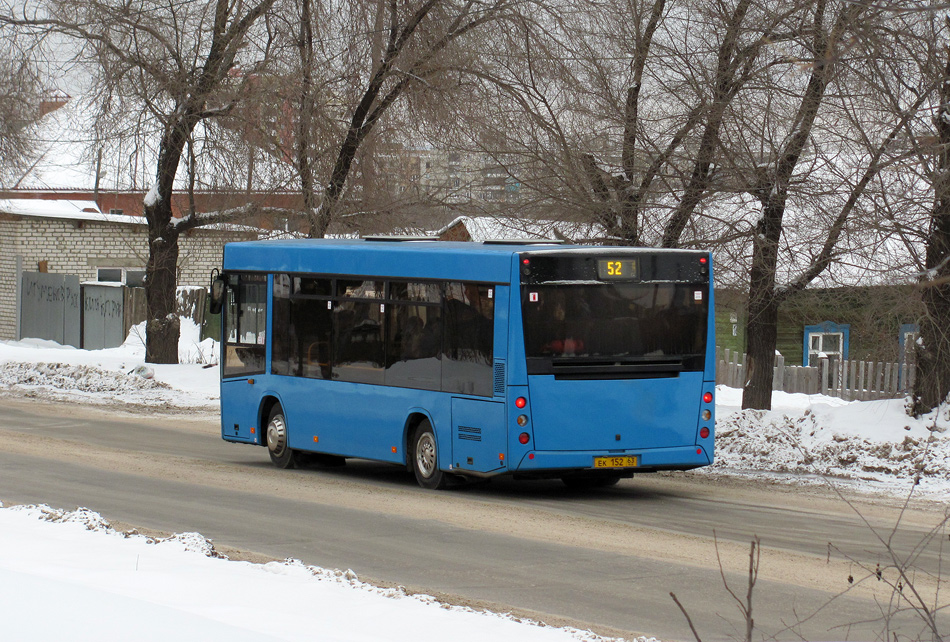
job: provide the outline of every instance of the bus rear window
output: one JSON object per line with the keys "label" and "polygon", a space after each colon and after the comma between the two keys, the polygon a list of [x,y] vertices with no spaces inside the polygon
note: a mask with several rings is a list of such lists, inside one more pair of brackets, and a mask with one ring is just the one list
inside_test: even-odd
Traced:
{"label": "bus rear window", "polygon": [[529,360],[595,359],[599,361],[644,362],[655,360],[682,362],[683,370],[702,370],[704,363],[708,308],[706,286],[702,284],[613,282],[608,283],[552,284],[531,284],[523,286],[522,299],[526,356]]}

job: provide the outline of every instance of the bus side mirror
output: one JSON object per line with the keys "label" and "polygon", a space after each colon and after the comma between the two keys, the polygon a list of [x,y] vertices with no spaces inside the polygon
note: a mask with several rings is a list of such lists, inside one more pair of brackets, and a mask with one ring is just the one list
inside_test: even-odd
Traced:
{"label": "bus side mirror", "polygon": [[226,283],[224,277],[219,275],[214,277],[211,283],[210,292],[209,312],[212,314],[219,314],[223,306],[226,289]]}

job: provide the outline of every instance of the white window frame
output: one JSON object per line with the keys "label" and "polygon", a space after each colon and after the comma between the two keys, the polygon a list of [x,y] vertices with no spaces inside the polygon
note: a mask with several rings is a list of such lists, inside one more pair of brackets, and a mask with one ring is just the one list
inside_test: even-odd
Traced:
{"label": "white window frame", "polygon": [[[146,271],[144,267],[129,267],[107,266],[98,266],[96,269],[96,281],[105,283],[112,282],[122,283],[124,285],[128,285],[130,273],[142,273],[142,283],[144,284],[145,273]],[[112,279],[105,279],[101,278],[101,272],[108,270],[119,270],[120,274],[120,279],[116,281]]]}
{"label": "white window frame", "polygon": [[[839,360],[843,360],[844,336],[844,332],[813,332],[809,334],[809,364],[815,365],[821,354],[825,354],[828,357],[837,356]],[[837,350],[830,350],[825,348],[825,338],[833,336],[838,337],[838,345]],[[818,339],[816,348],[816,338]]]}

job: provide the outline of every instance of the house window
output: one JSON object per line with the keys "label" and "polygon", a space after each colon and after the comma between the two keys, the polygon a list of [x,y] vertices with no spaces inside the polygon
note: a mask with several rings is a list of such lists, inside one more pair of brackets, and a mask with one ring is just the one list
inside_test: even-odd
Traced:
{"label": "house window", "polygon": [[832,387],[842,384],[842,370],[840,366],[848,357],[850,324],[838,324],[828,321],[812,326],[804,326],[804,366],[821,367],[827,362],[827,379],[822,385]]}
{"label": "house window", "polygon": [[96,280],[100,282],[113,282],[122,283],[129,287],[144,287],[146,273],[144,269],[138,268],[111,268],[97,268],[97,276]]}
{"label": "house window", "polygon": [[902,363],[913,358],[913,348],[919,336],[919,326],[916,324],[901,324],[899,331],[900,361]]}
{"label": "house window", "polygon": [[843,333],[839,332],[818,332],[809,334],[810,341],[809,356],[809,365],[817,365],[818,360],[824,358],[835,359],[840,360],[843,353]]}
{"label": "house window", "polygon": [[915,351],[914,347],[919,337],[919,326],[916,324],[901,324],[899,331],[899,362],[901,366],[898,372],[898,385],[900,390],[905,390],[905,379],[904,381],[905,370],[904,366],[915,363]]}
{"label": "house window", "polygon": [[850,324],[838,324],[828,321],[816,325],[804,326],[804,353],[803,366],[819,366],[820,359],[826,358],[833,364],[848,359]]}

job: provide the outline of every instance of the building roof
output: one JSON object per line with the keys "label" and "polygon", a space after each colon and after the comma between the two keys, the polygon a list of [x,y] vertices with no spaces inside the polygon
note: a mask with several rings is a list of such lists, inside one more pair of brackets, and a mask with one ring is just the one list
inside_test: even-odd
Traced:
{"label": "building roof", "polygon": [[67,200],[27,199],[0,199],[0,212],[13,215],[26,217],[49,218],[145,225],[147,220],[143,217],[102,213],[94,201]]}
{"label": "building roof", "polygon": [[468,240],[451,232],[463,226],[472,242],[503,239],[557,239],[572,242],[582,242],[594,239],[604,239],[604,229],[600,224],[494,216],[482,216],[476,217],[460,216],[438,231],[434,232],[435,236],[452,240]]}

